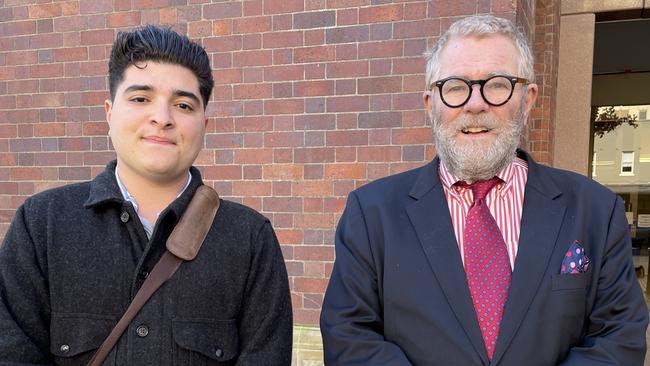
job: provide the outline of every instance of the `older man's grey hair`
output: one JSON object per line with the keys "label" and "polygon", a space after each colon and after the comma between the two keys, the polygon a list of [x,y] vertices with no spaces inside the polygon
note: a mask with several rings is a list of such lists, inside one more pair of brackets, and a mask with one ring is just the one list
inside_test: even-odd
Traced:
{"label": "older man's grey hair", "polygon": [[519,54],[519,77],[527,78],[530,82],[534,82],[533,57],[526,38],[509,20],[489,15],[477,15],[464,18],[452,24],[450,27],[425,54],[427,62],[425,80],[426,84],[425,88],[430,89],[432,83],[439,79],[440,63],[440,56],[444,48],[451,39],[458,37],[485,37],[493,35],[502,35],[512,40]]}

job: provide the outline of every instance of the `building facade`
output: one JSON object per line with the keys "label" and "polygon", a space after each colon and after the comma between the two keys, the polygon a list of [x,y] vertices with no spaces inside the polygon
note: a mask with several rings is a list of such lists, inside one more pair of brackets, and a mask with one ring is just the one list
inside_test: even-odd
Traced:
{"label": "building facade", "polygon": [[[424,86],[424,52],[456,18],[478,13],[488,13],[512,19],[532,41],[537,82],[540,86],[540,97],[530,118],[522,144],[539,162],[600,177],[607,172],[603,160],[619,162],[619,156],[609,158],[593,150],[599,140],[593,137],[592,106],[650,104],[649,92],[634,100],[608,102],[607,96],[592,104],[592,85],[603,81],[598,77],[622,74],[641,80],[650,67],[620,69],[620,65],[594,77],[594,52],[598,50],[598,25],[613,22],[641,21],[649,13],[650,5],[645,1],[531,0],[255,0],[233,1],[181,0],[49,1],[0,0],[0,239],[5,234],[17,207],[31,194],[59,185],[93,178],[114,155],[108,139],[103,104],[107,96],[107,60],[116,32],[147,23],[168,25],[202,43],[212,59],[216,84],[208,109],[209,121],[204,150],[196,161],[207,183],[215,187],[222,197],[249,205],[270,218],[277,232],[289,272],[295,320],[296,364],[312,365],[321,362],[318,315],[334,258],[333,240],[335,227],[349,192],[371,180],[422,165],[435,155],[430,124],[425,114],[421,96]],[[634,173],[640,171],[648,156],[645,152],[633,154]],[[632,136],[646,129],[630,127]],[[639,148],[650,149],[642,137]],[[606,138],[618,134],[614,129]]]}

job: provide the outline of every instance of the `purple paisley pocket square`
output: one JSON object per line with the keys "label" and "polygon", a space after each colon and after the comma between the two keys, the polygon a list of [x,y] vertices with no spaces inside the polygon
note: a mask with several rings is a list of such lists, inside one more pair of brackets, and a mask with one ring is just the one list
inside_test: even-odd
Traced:
{"label": "purple paisley pocket square", "polygon": [[582,248],[576,239],[571,245],[565,254],[562,263],[561,270],[560,274],[575,274],[582,273],[586,272],[588,268],[590,263],[589,259],[585,253],[584,248]]}

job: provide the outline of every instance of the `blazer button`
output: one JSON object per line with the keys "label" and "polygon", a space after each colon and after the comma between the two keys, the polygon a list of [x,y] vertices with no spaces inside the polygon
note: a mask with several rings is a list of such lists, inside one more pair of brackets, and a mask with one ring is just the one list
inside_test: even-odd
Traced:
{"label": "blazer button", "polygon": [[223,352],[222,349],[218,349],[220,348],[216,349],[215,354],[216,357],[219,358],[223,356]]}
{"label": "blazer button", "polygon": [[149,331],[148,327],[145,325],[141,325],[136,328],[136,334],[140,337],[145,337],[148,335]]}
{"label": "blazer button", "polygon": [[70,350],[70,346],[66,344],[64,344],[60,346],[60,351],[63,353],[68,353]]}
{"label": "blazer button", "polygon": [[121,215],[120,218],[123,223],[127,223],[130,217],[130,216],[128,212],[124,211]]}

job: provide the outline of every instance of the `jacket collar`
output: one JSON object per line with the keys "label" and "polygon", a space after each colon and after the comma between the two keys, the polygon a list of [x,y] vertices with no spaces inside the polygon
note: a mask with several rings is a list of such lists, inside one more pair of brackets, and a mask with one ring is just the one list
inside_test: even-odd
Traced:
{"label": "jacket collar", "polygon": [[[122,195],[115,177],[116,159],[107,164],[106,169],[90,182],[90,190],[88,198],[84,204],[84,208],[90,208],[99,207],[109,204],[123,204],[125,201]],[[186,208],[198,187],[203,184],[202,178],[199,170],[194,167],[190,167],[190,172],[192,176],[191,182],[185,191],[169,205],[165,211],[170,211],[176,214],[176,217],[180,217],[182,213]]]}

